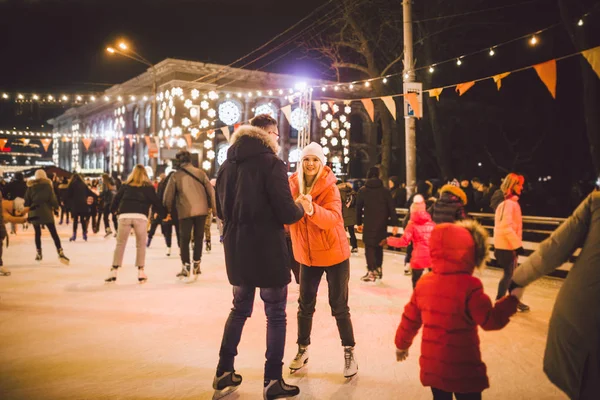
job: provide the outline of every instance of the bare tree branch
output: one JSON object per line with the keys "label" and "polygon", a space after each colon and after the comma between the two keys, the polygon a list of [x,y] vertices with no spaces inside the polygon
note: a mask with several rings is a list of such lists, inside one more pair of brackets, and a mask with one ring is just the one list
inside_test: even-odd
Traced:
{"label": "bare tree branch", "polygon": [[382,76],[386,74],[389,69],[391,68],[399,61],[404,57],[404,52],[402,52],[398,57],[387,65],[381,73]]}
{"label": "bare tree branch", "polygon": [[370,72],[369,69],[361,65],[352,63],[336,62],[331,65],[335,68],[340,68],[353,69],[362,72],[368,76],[370,76]]}

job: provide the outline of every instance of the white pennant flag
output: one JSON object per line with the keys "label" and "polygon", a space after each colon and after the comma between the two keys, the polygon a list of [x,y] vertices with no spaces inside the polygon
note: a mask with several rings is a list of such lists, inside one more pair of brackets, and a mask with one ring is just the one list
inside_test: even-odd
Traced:
{"label": "white pennant flag", "polygon": [[290,124],[291,124],[291,105],[288,105],[281,108],[282,113],[283,112],[287,119]]}
{"label": "white pennant flag", "polygon": [[396,104],[392,96],[385,96],[387,97],[382,97],[381,99],[384,103],[390,112],[394,119],[395,121],[397,112],[396,108]]}
{"label": "white pennant flag", "polygon": [[315,101],[313,102],[314,104],[317,115],[320,120],[321,116],[321,102],[319,101]]}

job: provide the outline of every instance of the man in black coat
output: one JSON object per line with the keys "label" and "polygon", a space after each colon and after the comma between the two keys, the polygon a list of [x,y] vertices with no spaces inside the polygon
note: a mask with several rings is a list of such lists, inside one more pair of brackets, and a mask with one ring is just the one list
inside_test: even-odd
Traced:
{"label": "man in black coat", "polygon": [[252,122],[252,126],[243,125],[232,136],[226,160],[219,171],[216,184],[217,215],[224,223],[223,241],[228,279],[233,288],[233,307],[226,323],[219,355],[219,362],[213,384],[217,396],[221,396],[241,385],[242,377],[234,372],[234,362],[243,327],[247,318],[251,316],[256,288],[260,288],[260,297],[264,301],[267,318],[267,346],[264,376],[264,392],[269,398],[292,397],[299,393],[298,387],[287,385],[282,379],[282,370],[286,331],[286,318],[287,286],[290,282],[290,260],[284,227],[300,220],[304,214],[303,207],[295,203],[289,188],[286,165],[278,158],[278,132],[276,120],[267,115],[258,115]]}
{"label": "man in black coat", "polygon": [[388,189],[384,187],[383,183],[379,178],[379,169],[373,166],[368,173],[366,184],[358,192],[356,208],[357,224],[361,227],[364,218],[364,226],[362,232],[368,271],[366,275],[361,279],[364,281],[374,281],[382,278],[383,248],[380,243],[388,237],[387,228],[388,224],[394,225],[393,234],[396,235],[399,224],[392,197]]}

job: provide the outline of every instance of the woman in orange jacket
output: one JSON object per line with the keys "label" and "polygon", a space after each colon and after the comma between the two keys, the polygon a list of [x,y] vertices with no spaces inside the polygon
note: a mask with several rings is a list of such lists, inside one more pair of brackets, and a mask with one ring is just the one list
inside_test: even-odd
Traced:
{"label": "woman in orange jacket", "polygon": [[308,361],[308,349],[319,284],[324,273],[328,281],[329,302],[337,324],[344,351],[345,364],[344,375],[347,379],[357,374],[358,368],[353,352],[355,343],[353,329],[348,304],[349,263],[350,251],[344,227],[341,198],[336,184],[337,179],[331,169],[325,165],[326,160],[321,146],[313,142],[304,148],[301,155],[300,169],[289,178],[292,195],[305,209],[305,216],[296,223],[290,226],[294,257],[300,264],[300,289],[298,319],[298,353],[290,365],[290,371],[294,372],[303,367]]}

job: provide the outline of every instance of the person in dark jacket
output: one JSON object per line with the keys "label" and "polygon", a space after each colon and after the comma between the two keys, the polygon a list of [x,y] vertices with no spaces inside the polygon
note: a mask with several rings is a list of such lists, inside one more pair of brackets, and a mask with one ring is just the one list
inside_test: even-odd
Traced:
{"label": "person in dark jacket", "polygon": [[466,194],[458,187],[451,184],[447,184],[440,189],[440,197],[430,209],[428,210],[432,216],[433,221],[437,224],[444,223],[451,223],[462,220],[467,218],[465,207],[467,200]]}
{"label": "person in dark jacket", "polygon": [[548,334],[543,363],[543,369],[548,378],[572,400],[590,400],[598,398],[600,391],[600,314],[600,283],[598,269],[600,262],[600,192],[596,191],[589,195],[565,222],[553,232],[551,236],[542,242],[536,251],[532,254],[515,270],[510,289],[511,293],[521,287],[525,287],[559,267],[569,259],[580,246],[581,251],[561,287],[555,302],[549,324]]}
{"label": "person in dark jacket", "polygon": [[356,219],[356,192],[354,192],[350,183],[342,183],[337,186],[340,192],[342,203],[342,210],[345,227],[349,233],[350,237],[351,253],[358,253],[358,244],[355,231]]}
{"label": "person in dark jacket", "polygon": [[115,228],[115,237],[118,230],[118,220],[117,215],[111,212],[112,203],[116,194],[116,186],[114,182],[107,173],[102,175],[102,191],[100,194],[100,212],[102,216],[104,224],[105,230],[105,237],[109,236],[113,233],[110,227],[110,223],[109,219],[112,215],[113,224]]}
{"label": "person in dark jacket", "polygon": [[36,257],[36,261],[42,261],[41,235],[42,225],[45,225],[52,237],[57,250],[60,262],[69,265],[69,260],[65,255],[62,248],[61,242],[55,227],[53,210],[59,207],[53,188],[52,183],[48,178],[44,170],[40,169],[35,172],[35,179],[29,181],[27,190],[25,194],[25,208],[28,213],[28,219],[33,224],[35,232],[35,243],[37,252]]}
{"label": "person in dark jacket", "polygon": [[264,398],[290,397],[299,394],[299,388],[285,384],[282,374],[282,362],[285,348],[287,288],[290,281],[290,259],[284,226],[293,224],[304,216],[304,208],[293,200],[288,182],[286,165],[275,155],[279,152],[277,123],[272,117],[263,114],[254,118],[252,126],[242,125],[232,137],[226,160],[219,170],[216,185],[217,215],[224,223],[224,249],[228,279],[233,288],[233,307],[226,323],[219,355],[219,361],[213,385],[216,395],[235,388],[241,384],[242,377],[234,372],[234,362],[243,327],[247,318],[251,316],[256,288],[260,288],[260,295],[264,302],[267,319],[267,346],[264,376]]}
{"label": "person in dark jacket", "polygon": [[[148,232],[147,247],[150,247],[154,235],[159,224],[161,227],[161,231],[164,237],[167,248],[166,256],[171,256],[172,239],[173,227],[175,230],[178,248],[180,244],[179,223],[176,206],[171,207],[172,212],[170,219],[162,219],[158,214],[153,211],[153,218]],[[169,181],[175,172],[173,171],[167,176],[161,174],[159,183],[157,189],[158,198],[163,200],[165,191]]]}
{"label": "person in dark jacket", "polygon": [[155,212],[163,216],[167,214],[149,179],[144,165],[137,164],[127,180],[115,196],[111,208],[111,213],[118,213],[120,221],[117,236],[117,242],[113,258],[113,262],[109,277],[104,281],[109,282],[116,282],[117,270],[121,267],[128,238],[133,228],[136,238],[136,265],[138,269],[138,280],[141,284],[147,281],[147,277],[144,271],[146,246],[146,233],[148,217],[151,206]]}
{"label": "person in dark jacket", "polygon": [[93,203],[96,196],[86,184],[80,174],[73,174],[67,190],[67,199],[70,204],[73,217],[73,234],[69,241],[76,241],[78,224],[80,221],[82,228],[82,236],[85,242],[87,239],[87,232],[90,215],[90,205]]}
{"label": "person in dark jacket", "polygon": [[[399,223],[394,206],[392,197],[388,189],[384,187],[383,183],[379,178],[379,168],[373,167],[369,170],[365,186],[358,192],[356,209],[357,223],[360,227],[359,232],[362,232],[368,271],[361,279],[367,282],[373,282],[377,279],[382,279],[383,247],[381,244],[388,236],[387,228],[390,223],[393,227],[393,236],[397,233]],[[364,218],[364,228],[362,227],[363,223]]]}
{"label": "person in dark jacket", "polygon": [[[205,172],[193,166],[191,153],[184,150],[177,153],[178,169],[169,180],[166,187],[163,199],[164,204],[172,218],[173,209],[176,209],[179,220],[179,224],[181,244],[181,255],[182,269],[176,276],[180,278],[187,277],[191,272],[191,261],[193,265],[193,275],[201,274],[200,268],[205,224],[209,209],[214,209],[215,203],[214,190]],[[189,250],[192,233],[194,241],[193,246],[193,257],[191,260]]]}
{"label": "person in dark jacket", "polygon": [[394,176],[389,178],[388,184],[393,201],[394,199],[394,204],[395,208],[405,208],[407,204],[407,192],[406,185],[400,181],[398,177]]}
{"label": "person in dark jacket", "polygon": [[68,193],[69,180],[65,177],[63,177],[61,182],[58,187],[58,200],[61,208],[60,213],[60,219],[59,224],[61,226],[66,216],[66,224],[69,225],[70,215],[71,213],[69,204]]}

